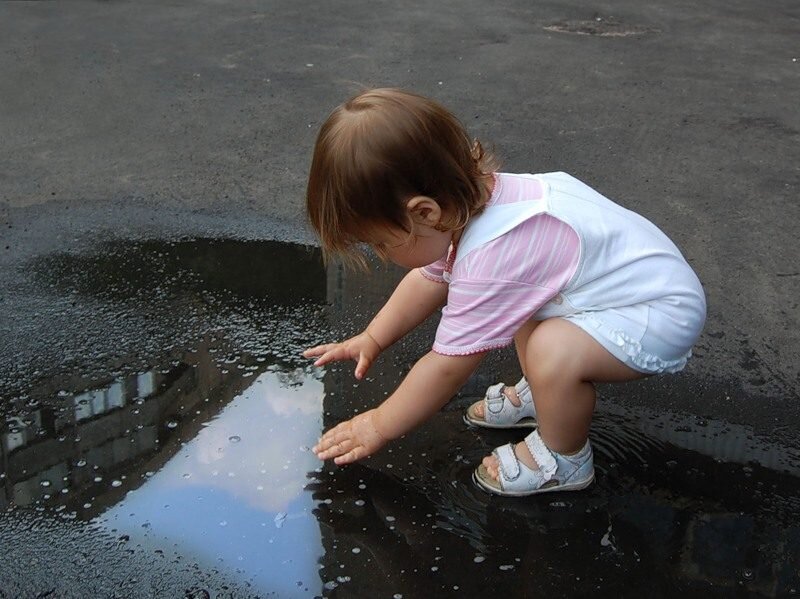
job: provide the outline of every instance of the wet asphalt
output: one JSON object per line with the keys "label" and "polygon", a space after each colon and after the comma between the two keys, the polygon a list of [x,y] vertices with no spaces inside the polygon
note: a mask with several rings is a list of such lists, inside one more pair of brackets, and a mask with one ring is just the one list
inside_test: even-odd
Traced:
{"label": "wet asphalt", "polygon": [[[471,2],[206,2],[147,5],[130,2],[5,2],[0,7],[0,412],[4,416],[0,596],[383,596],[478,595],[492,590],[522,597],[531,583],[556,596],[611,595],[784,596],[799,590],[798,425],[800,421],[800,273],[796,232],[800,175],[800,49],[800,9],[792,2],[635,3]],[[493,356],[442,416],[363,467],[330,470],[306,463],[310,477],[290,508],[261,504],[274,540],[244,537],[256,520],[242,519],[238,537],[208,532],[235,529],[237,521],[212,510],[204,520],[197,495],[183,501],[215,549],[204,555],[180,535],[143,506],[165,505],[162,483],[191,444],[218,443],[204,428],[225,431],[216,450],[254,468],[228,477],[261,487],[257,433],[241,434],[251,420],[288,417],[278,402],[256,416],[245,411],[251,378],[281,400],[324,389],[325,405],[303,411],[308,435],[378,401],[428,346],[435,321],[393,350],[371,380],[354,388],[346,368],[319,375],[296,357],[303,345],[360,329],[400,275],[391,268],[367,279],[321,263],[302,215],[305,175],[316,130],[330,109],[361,86],[403,86],[440,99],[460,116],[473,134],[492,144],[510,172],[566,170],[655,222],[675,240],[703,281],[709,301],[709,319],[690,366],[679,375],[602,389],[594,440],[602,476],[592,491],[542,503],[495,502],[469,488],[470,463],[507,438],[461,429],[459,410],[489,382],[516,374],[509,351]],[[308,524],[320,549],[295,557],[284,541],[294,527]],[[216,476],[199,458],[174,478],[192,481]],[[286,464],[305,463],[304,443],[291,438]],[[313,564],[289,581],[286,560]],[[102,394],[106,411],[85,412]],[[217,510],[248,513],[220,501]],[[63,473],[53,456],[68,455]],[[128,500],[141,506],[124,518]],[[256,555],[271,567],[253,566]]]}

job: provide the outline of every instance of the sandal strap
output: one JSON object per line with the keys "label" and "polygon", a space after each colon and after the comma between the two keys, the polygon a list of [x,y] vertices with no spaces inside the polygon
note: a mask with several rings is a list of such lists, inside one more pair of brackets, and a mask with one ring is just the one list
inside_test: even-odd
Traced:
{"label": "sandal strap", "polygon": [[532,408],[532,394],[530,390],[529,384],[525,377],[522,377],[514,386],[517,393],[518,398],[520,399],[522,406],[530,403]]}
{"label": "sandal strap", "polygon": [[513,445],[510,443],[496,448],[493,452],[497,458],[501,472],[502,478],[508,481],[514,481],[519,477],[521,472],[520,468],[520,464],[514,452]]}
{"label": "sandal strap", "polygon": [[545,445],[539,434],[538,429],[525,437],[525,443],[539,466],[542,475],[545,482],[551,480],[555,475],[558,465],[551,451]]}
{"label": "sandal strap", "polygon": [[488,387],[486,395],[486,402],[488,411],[494,414],[500,413],[503,409],[504,403],[507,399],[503,391],[505,387],[504,383],[499,383]]}

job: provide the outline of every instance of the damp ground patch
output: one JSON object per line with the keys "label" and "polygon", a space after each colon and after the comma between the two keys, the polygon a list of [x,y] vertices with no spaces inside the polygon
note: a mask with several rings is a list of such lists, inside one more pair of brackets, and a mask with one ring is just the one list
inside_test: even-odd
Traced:
{"label": "damp ground patch", "polygon": [[629,23],[614,17],[596,15],[589,19],[577,19],[558,21],[542,26],[545,30],[558,33],[599,37],[608,37],[613,38],[648,35],[661,32],[656,28],[638,24]]}
{"label": "damp ground patch", "polygon": [[51,255],[34,266],[44,308],[63,314],[55,355],[26,388],[3,395],[0,435],[0,529],[2,590],[11,596],[160,596],[252,596],[307,597],[519,595],[521,587],[561,596],[658,594],[786,596],[800,590],[797,565],[800,554],[800,454],[740,425],[690,415],[627,407],[601,399],[591,435],[596,457],[597,483],[585,491],[520,499],[493,498],[472,485],[471,471],[494,446],[520,439],[520,433],[468,429],[460,417],[482,383],[474,381],[435,418],[365,462],[342,468],[317,461],[310,449],[322,430],[378,402],[394,389],[416,357],[427,351],[426,339],[414,338],[384,354],[364,382],[355,382],[350,363],[317,370],[298,354],[306,345],[339,337],[362,326],[390,292],[401,273],[383,268],[368,277],[322,261],[316,248],[262,241],[187,239],[170,242],[108,242],[87,253]]}

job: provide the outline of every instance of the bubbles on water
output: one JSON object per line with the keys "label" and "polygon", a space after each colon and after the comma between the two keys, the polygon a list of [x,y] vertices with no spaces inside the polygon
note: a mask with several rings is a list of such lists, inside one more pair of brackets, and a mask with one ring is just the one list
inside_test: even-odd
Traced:
{"label": "bubbles on water", "polygon": [[122,484],[122,482],[120,480],[116,479],[111,482],[111,486],[116,488],[121,486]]}
{"label": "bubbles on water", "polygon": [[476,563],[480,563],[484,562],[486,558],[484,556],[480,555],[476,555],[473,559],[473,562]]}
{"label": "bubbles on water", "polygon": [[41,482],[40,480],[40,485],[45,488],[47,488],[51,486],[51,482],[48,480],[42,480]]}
{"label": "bubbles on water", "polygon": [[228,440],[232,443],[238,443],[241,441],[241,437],[237,435],[233,435],[228,438]]}
{"label": "bubbles on water", "polygon": [[167,426],[168,429],[175,429],[178,425],[179,424],[175,421],[171,420],[172,421],[168,421],[166,426]]}

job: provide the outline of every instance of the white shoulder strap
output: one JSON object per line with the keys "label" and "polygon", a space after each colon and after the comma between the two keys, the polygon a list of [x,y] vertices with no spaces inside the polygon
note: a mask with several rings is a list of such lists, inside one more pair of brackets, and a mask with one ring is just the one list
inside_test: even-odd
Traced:
{"label": "white shoulder strap", "polygon": [[504,234],[530,218],[547,210],[548,206],[547,199],[542,199],[489,206],[479,215],[471,219],[459,241],[455,260],[456,264],[474,250]]}

